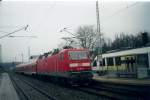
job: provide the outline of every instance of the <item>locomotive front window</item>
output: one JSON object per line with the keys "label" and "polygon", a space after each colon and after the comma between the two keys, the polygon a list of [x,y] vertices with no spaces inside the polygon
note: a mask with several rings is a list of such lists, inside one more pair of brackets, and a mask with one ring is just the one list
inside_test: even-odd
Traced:
{"label": "locomotive front window", "polygon": [[71,60],[77,60],[88,59],[88,52],[84,51],[70,51],[69,54]]}

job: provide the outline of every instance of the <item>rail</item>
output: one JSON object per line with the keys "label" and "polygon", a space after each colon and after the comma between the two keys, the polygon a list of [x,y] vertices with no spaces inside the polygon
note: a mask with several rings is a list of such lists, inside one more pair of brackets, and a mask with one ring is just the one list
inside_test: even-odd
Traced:
{"label": "rail", "polygon": [[[57,100],[55,98],[50,96],[48,93],[33,85],[31,83],[17,77],[17,79],[21,81],[25,84],[32,88],[32,89],[36,90],[36,91],[44,96],[46,97],[44,98],[47,98],[49,100]],[[25,90],[21,88],[21,85],[20,87],[18,81],[16,83],[16,79],[14,79],[11,75],[11,79],[15,86],[17,91],[18,91],[19,88],[19,92],[20,90],[23,95],[24,95],[25,99],[26,100],[32,100],[30,96],[26,93],[28,91],[23,91]],[[14,75],[14,77],[15,77],[15,76]]]}

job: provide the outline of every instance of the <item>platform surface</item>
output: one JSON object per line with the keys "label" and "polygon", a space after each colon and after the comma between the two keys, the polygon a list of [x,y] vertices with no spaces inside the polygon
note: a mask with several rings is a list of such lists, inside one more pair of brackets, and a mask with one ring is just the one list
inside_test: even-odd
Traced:
{"label": "platform surface", "polygon": [[15,90],[15,88],[14,88],[9,76],[7,73],[2,73],[2,75],[0,77],[1,77],[0,80],[0,100],[19,100],[19,98]]}
{"label": "platform surface", "polygon": [[133,85],[146,86],[150,86],[150,79],[135,79],[121,78],[112,78],[108,77],[110,78],[98,76],[94,76],[93,79],[97,81],[104,82],[114,83],[121,84],[126,84]]}

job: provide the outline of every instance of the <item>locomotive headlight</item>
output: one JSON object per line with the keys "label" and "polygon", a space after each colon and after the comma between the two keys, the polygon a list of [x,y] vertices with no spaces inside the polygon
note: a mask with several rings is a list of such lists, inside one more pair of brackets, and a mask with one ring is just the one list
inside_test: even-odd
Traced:
{"label": "locomotive headlight", "polygon": [[90,66],[90,63],[82,63],[82,66]]}
{"label": "locomotive headlight", "polygon": [[90,64],[91,63],[72,63],[68,65],[71,67],[76,67],[81,66],[85,67],[83,66],[88,66],[89,68]]}
{"label": "locomotive headlight", "polygon": [[78,63],[72,63],[68,65],[71,67],[77,67],[78,65]]}

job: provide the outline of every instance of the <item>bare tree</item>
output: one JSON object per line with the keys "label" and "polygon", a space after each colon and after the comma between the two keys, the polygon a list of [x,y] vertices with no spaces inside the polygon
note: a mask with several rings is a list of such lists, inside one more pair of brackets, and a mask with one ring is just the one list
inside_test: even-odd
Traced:
{"label": "bare tree", "polygon": [[96,41],[96,32],[93,26],[92,25],[88,25],[86,26],[81,26],[78,28],[76,33],[77,39],[79,43],[79,44],[81,47],[90,49],[92,52],[93,48],[97,45],[95,45]]}
{"label": "bare tree", "polygon": [[67,37],[63,38],[65,40],[66,44],[65,44],[66,46],[79,47],[86,48],[90,50],[91,51],[93,51],[97,43],[96,44],[98,36],[95,35],[97,35],[96,33],[96,29],[95,31],[94,26],[90,25],[87,25],[83,26],[78,27],[77,31],[75,32],[77,33],[72,33],[66,30],[66,27],[65,30],[66,32],[71,34],[72,35],[71,37]]}

